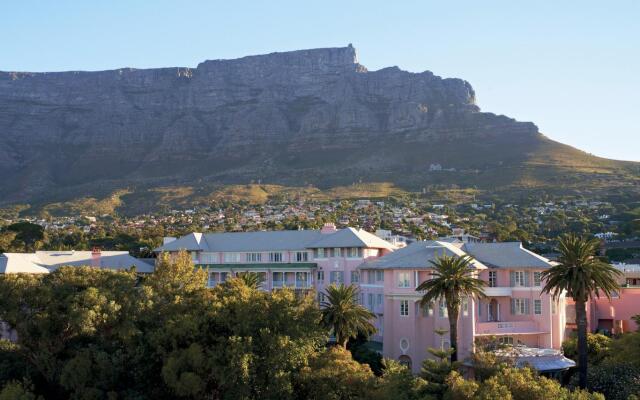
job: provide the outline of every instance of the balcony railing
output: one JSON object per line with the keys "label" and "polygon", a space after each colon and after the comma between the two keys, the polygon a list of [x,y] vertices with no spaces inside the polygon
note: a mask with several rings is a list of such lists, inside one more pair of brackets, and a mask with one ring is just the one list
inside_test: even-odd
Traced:
{"label": "balcony railing", "polygon": [[510,287],[484,287],[483,289],[486,296],[492,297],[496,297],[505,296],[510,297],[512,294],[512,288]]}
{"label": "balcony railing", "polygon": [[481,335],[498,335],[515,334],[540,333],[537,322],[532,321],[505,321],[501,322],[480,322],[476,324],[476,334]]}

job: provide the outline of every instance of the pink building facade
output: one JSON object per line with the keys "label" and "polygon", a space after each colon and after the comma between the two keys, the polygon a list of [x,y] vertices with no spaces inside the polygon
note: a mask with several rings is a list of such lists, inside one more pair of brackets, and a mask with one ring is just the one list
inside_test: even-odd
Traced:
{"label": "pink building facade", "polygon": [[[207,269],[209,277],[208,286],[212,287],[241,272],[252,271],[262,276],[264,290],[271,290],[288,287],[298,291],[316,290],[319,303],[324,302],[326,287],[332,284],[358,285],[365,284],[358,267],[367,261],[386,255],[395,249],[393,245],[363,230],[349,228],[337,230],[334,225],[328,224],[320,230],[246,232],[205,234],[193,233],[164,244],[154,251],[174,253],[183,249],[190,252],[195,265]],[[384,329],[382,311],[382,288],[373,285],[362,290],[360,301],[376,313],[378,317],[373,321],[378,331],[371,339],[381,341]]]}
{"label": "pink building facade", "polygon": [[[620,334],[635,331],[640,328],[633,318],[635,316],[640,314],[640,265],[633,265],[617,264],[616,267],[622,274],[618,282],[621,287],[620,291],[615,293],[610,301],[604,296],[594,299],[587,304],[587,317],[589,330],[593,332],[601,332],[615,334]],[[566,326],[567,334],[577,329],[575,318],[575,305],[570,298],[566,305],[566,310],[567,322]]]}
{"label": "pink building facade", "polygon": [[420,305],[421,293],[416,291],[416,287],[422,282],[431,278],[432,266],[430,262],[441,255],[456,256],[470,255],[474,257],[472,273],[487,282],[485,290],[486,297],[481,299],[471,298],[463,299],[458,324],[458,343],[459,359],[465,359],[474,349],[475,339],[485,337],[495,337],[504,343],[525,345],[529,347],[559,349],[564,339],[564,298],[555,303],[550,296],[541,294],[540,272],[552,266],[550,261],[526,250],[518,243],[469,243],[438,241],[414,243],[385,257],[364,263],[360,268],[364,275],[379,270],[384,271],[384,312],[383,353],[385,357],[396,359],[410,366],[414,372],[418,372],[422,361],[430,356],[428,348],[449,347],[448,334],[441,336],[433,332],[438,329],[449,330],[449,322],[445,303],[442,299],[424,307]]}
{"label": "pink building facade", "polygon": [[[238,273],[252,270],[263,277],[263,289],[272,290],[287,287],[302,291],[315,290],[321,304],[328,285],[341,283],[358,285],[360,289],[360,303],[376,314],[375,325],[378,331],[370,339],[383,343],[383,356],[398,360],[410,366],[414,372],[419,372],[422,361],[430,356],[429,347],[437,348],[450,346],[448,334],[438,336],[434,331],[440,329],[449,331],[449,323],[445,301],[438,301],[424,307],[420,306],[421,293],[415,290],[420,283],[431,278],[432,261],[443,254],[460,256],[469,255],[474,258],[472,273],[486,282],[485,297],[463,299],[458,324],[458,341],[459,358],[463,359],[472,353],[477,339],[494,337],[504,343],[543,349],[560,349],[566,334],[571,331],[571,304],[564,296],[555,301],[548,295],[541,293],[542,286],[541,273],[552,266],[552,262],[523,248],[519,242],[501,243],[463,242],[453,239],[413,243],[400,249],[370,233],[352,228],[340,229],[328,224],[322,230],[224,233],[207,234],[193,233],[166,244],[155,251],[174,253],[182,249],[190,251],[195,264],[207,270],[211,287]],[[590,320],[615,332],[618,324],[626,331],[635,328],[632,316],[640,313],[640,287],[627,285],[611,303],[601,299],[590,304]]]}

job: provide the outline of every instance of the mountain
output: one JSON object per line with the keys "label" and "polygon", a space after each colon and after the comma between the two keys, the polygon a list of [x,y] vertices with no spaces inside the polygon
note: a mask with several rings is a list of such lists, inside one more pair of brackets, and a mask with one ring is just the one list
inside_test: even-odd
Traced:
{"label": "mountain", "polygon": [[546,138],[534,124],[480,111],[471,85],[462,79],[443,79],[430,72],[412,73],[393,67],[370,72],[358,62],[355,48],[349,47],[305,50],[203,62],[195,68],[123,69],[94,72],[58,72],[52,73],[0,72],[0,204],[68,199],[88,195],[103,196],[118,190],[194,184],[223,184],[261,182],[285,185],[329,187],[359,182],[391,182],[402,187],[416,189],[432,184],[451,184],[482,187],[638,184],[639,164],[601,159]]}

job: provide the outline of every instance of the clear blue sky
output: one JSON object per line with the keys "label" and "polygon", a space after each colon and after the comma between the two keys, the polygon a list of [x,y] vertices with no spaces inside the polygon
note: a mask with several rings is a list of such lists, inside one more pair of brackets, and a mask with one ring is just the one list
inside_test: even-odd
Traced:
{"label": "clear blue sky", "polygon": [[246,55],[307,48],[344,46],[351,42],[358,50],[360,62],[371,70],[394,65],[410,71],[432,70],[436,75],[465,78],[474,86],[480,107],[485,110],[536,123],[549,137],[600,156],[640,161],[640,0],[461,1],[331,1],[176,1],[90,1],[39,1],[21,0],[6,2],[0,6],[0,70],[42,71],[111,69],[121,67],[195,66],[204,59],[233,58]]}

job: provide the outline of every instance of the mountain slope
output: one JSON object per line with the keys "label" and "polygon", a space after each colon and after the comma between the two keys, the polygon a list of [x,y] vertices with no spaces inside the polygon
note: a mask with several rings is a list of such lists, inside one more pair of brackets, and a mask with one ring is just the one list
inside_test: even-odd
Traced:
{"label": "mountain slope", "polygon": [[210,183],[243,183],[258,181],[288,185],[313,184],[322,188],[359,182],[387,181],[410,189],[436,183],[481,186],[588,184],[590,179],[625,183],[638,177],[638,164],[601,159],[552,141],[540,134],[534,124],[479,111],[471,84],[459,79],[443,79],[430,72],[410,73],[393,67],[371,72],[358,63],[354,47],[315,49],[203,62],[196,68],[128,69],[94,72],[31,73],[0,72],[0,203],[59,200],[86,195],[103,195],[124,188]]}

